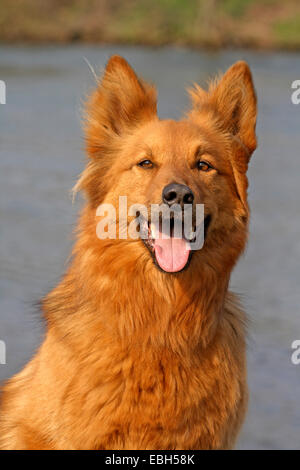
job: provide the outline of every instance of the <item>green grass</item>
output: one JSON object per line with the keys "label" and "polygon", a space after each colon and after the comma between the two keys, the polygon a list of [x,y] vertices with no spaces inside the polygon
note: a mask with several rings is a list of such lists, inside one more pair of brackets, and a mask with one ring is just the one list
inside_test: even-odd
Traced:
{"label": "green grass", "polygon": [[[261,45],[268,47],[300,47],[300,4],[295,0],[285,0],[284,8],[279,8],[282,0],[125,0],[63,0],[47,0],[39,2],[35,0],[0,0],[0,41],[12,42],[17,41],[38,42],[70,42],[79,40],[85,42],[113,42],[158,45],[167,43],[218,47],[226,45],[242,47],[254,43],[256,47]],[[294,17],[286,21],[286,15],[289,11],[294,12]],[[274,11],[276,22],[270,21]]]}
{"label": "green grass", "polygon": [[273,24],[273,30],[277,41],[282,44],[286,46],[300,46],[300,16],[299,14],[294,17],[284,21],[278,21]]}
{"label": "green grass", "polygon": [[257,0],[222,0],[221,4],[222,6],[223,11],[234,18],[238,18],[242,17],[245,13],[248,7],[250,7],[252,4],[257,3]]}
{"label": "green grass", "polygon": [[137,35],[146,42],[162,42],[177,41],[182,38],[186,38],[190,33],[191,26],[194,22],[197,12],[197,0],[191,0],[187,1],[179,0],[161,0],[157,2],[150,0],[142,0],[135,2],[134,8],[129,8],[125,5],[119,8],[110,26],[110,31],[120,37],[120,39],[131,42],[135,39]]}

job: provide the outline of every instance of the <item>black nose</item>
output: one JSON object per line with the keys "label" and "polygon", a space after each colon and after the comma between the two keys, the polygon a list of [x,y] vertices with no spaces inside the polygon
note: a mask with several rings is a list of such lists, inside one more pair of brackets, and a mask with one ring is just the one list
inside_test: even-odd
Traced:
{"label": "black nose", "polygon": [[174,204],[178,204],[182,206],[185,204],[192,204],[194,200],[194,195],[192,191],[188,186],[182,184],[172,183],[164,187],[162,194],[162,198],[164,203],[168,204],[170,206]]}

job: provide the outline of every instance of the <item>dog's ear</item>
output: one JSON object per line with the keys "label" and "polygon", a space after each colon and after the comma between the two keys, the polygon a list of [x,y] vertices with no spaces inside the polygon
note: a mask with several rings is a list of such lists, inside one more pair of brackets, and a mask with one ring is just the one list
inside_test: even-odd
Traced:
{"label": "dog's ear", "polygon": [[218,126],[230,135],[235,146],[235,159],[238,164],[246,170],[250,157],[256,147],[256,136],[255,132],[256,122],[256,96],[249,66],[243,61],[239,61],[229,68],[227,72],[218,80],[211,82],[207,92],[202,89],[197,85],[190,92],[194,106],[189,116],[197,120],[197,114],[209,114],[209,117],[216,121]]}
{"label": "dog's ear", "polygon": [[250,158],[253,152],[256,148],[256,136],[255,132],[257,111],[256,106],[256,97],[251,74],[249,67],[244,61],[240,61],[235,64],[220,78],[210,83],[208,91],[205,91],[197,85],[190,92],[193,103],[193,109],[189,114],[189,118],[198,123],[205,126],[212,124],[213,128],[226,134],[226,140],[229,144],[231,156],[230,162],[235,180],[237,192],[246,210],[247,210],[247,188],[248,184],[246,174]]}
{"label": "dog's ear", "polygon": [[134,71],[124,58],[116,55],[111,57],[107,65],[102,79],[97,89],[89,101],[87,106],[86,121],[86,133],[89,156],[96,156],[113,137],[122,135],[127,132],[133,127],[144,121],[152,119],[156,116],[156,92],[154,88],[137,77]]}
{"label": "dog's ear", "polygon": [[139,79],[126,60],[119,56],[112,56],[109,61],[98,87],[87,103],[85,121],[85,130],[88,156],[89,160],[87,165],[73,189],[73,196],[80,190],[84,190],[93,204],[97,206],[103,198],[107,190],[106,186],[107,182],[105,176],[118,152],[121,137],[143,122],[158,118],[156,112],[156,91],[152,86]]}

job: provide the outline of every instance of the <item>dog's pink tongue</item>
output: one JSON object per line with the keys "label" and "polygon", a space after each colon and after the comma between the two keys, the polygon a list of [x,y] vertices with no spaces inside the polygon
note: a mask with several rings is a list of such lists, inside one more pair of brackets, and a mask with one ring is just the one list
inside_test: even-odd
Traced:
{"label": "dog's pink tongue", "polygon": [[177,272],[183,269],[187,263],[189,258],[190,250],[190,246],[187,241],[182,238],[174,238],[172,237],[164,239],[161,233],[159,233],[159,238],[155,239],[154,244],[155,255],[157,262],[162,269],[167,272]]}

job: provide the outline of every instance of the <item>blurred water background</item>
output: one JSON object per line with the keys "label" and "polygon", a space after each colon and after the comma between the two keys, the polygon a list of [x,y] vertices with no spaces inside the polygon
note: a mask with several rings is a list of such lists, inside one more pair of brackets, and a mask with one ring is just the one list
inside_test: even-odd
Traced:
{"label": "blurred water background", "polygon": [[300,367],[291,363],[291,343],[300,337],[300,292],[299,288],[300,234],[299,204],[300,198],[300,170],[300,107],[291,103],[291,83],[300,77],[300,54],[230,50],[204,52],[174,47],[150,48],[118,46],[8,46],[0,46],[0,79],[7,83],[7,105],[0,105],[0,337],[7,344],[7,365],[0,365],[0,380],[8,378],[25,364],[41,341],[43,334],[43,324],[35,303],[57,283],[66,266],[80,201],[72,205],[70,191],[84,165],[84,144],[81,128],[81,109],[84,98],[94,85],[94,80],[84,57],[98,70],[113,53],[123,54],[140,74],[157,85],[159,93],[158,111],[161,118],[179,118],[189,102],[184,88],[194,81],[204,84],[209,77],[240,59],[247,59],[252,69],[258,96],[259,116],[257,129],[259,146],[251,162],[249,173],[250,184],[249,196],[252,212],[250,242],[232,277],[231,287],[242,295],[251,321],[248,352],[250,396],[249,412],[238,443],[239,449],[300,449]]}

